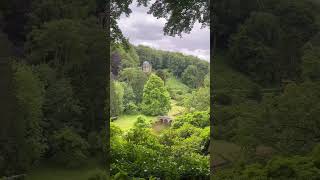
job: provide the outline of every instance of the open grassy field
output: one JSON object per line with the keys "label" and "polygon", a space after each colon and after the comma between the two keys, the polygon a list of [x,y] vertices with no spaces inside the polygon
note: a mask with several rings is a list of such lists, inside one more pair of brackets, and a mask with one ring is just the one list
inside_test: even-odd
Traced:
{"label": "open grassy field", "polygon": [[41,164],[37,167],[36,167],[29,172],[27,174],[26,180],[88,180],[89,177],[97,170],[103,170],[103,167],[96,162],[91,162],[91,160],[89,164],[84,167],[71,169],[67,168],[59,167],[58,166],[46,163],[47,164]]}
{"label": "open grassy field", "polygon": [[[138,114],[134,115],[122,115],[118,117],[118,119],[112,122],[123,130],[127,130],[133,127],[135,121],[137,120],[138,116],[141,116],[147,119],[147,121],[151,121],[152,122],[156,121],[157,117],[151,116],[146,116],[141,114]],[[168,113],[168,116],[174,117],[181,114],[185,109],[184,107],[180,106],[177,105],[177,101],[173,100],[171,100],[171,104],[172,108],[171,109]],[[157,129],[164,129],[166,127],[161,127],[161,128],[157,126]],[[160,132],[157,130],[156,130],[156,132]]]}
{"label": "open grassy field", "polygon": [[145,118],[149,121],[155,121],[156,119],[156,117],[141,115],[142,114],[138,114],[136,115],[122,115],[118,117],[118,119],[113,121],[113,123],[119,127],[123,130],[127,130],[133,127],[135,121],[137,120],[138,116],[141,116]]}
{"label": "open grassy field", "polygon": [[170,90],[175,91],[179,90],[183,92],[183,93],[187,93],[188,92],[190,88],[186,85],[184,84],[180,81],[174,77],[171,77],[167,79],[166,82],[166,87]]}

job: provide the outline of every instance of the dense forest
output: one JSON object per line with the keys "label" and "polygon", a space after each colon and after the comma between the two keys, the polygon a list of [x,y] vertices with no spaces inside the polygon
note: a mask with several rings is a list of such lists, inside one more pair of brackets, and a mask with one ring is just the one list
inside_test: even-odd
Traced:
{"label": "dense forest", "polygon": [[271,0],[248,0],[242,1],[229,0],[225,1],[215,1],[213,12],[216,20],[214,23],[215,47],[213,62],[213,75],[212,80],[213,84],[214,100],[213,143],[211,149],[213,164],[214,179],[316,179],[320,178],[319,155],[319,127],[320,100],[319,87],[320,62],[319,45],[320,40],[319,27],[320,10],[318,1],[284,0],[277,1]]}
{"label": "dense forest", "polygon": [[[121,44],[117,44],[112,47],[111,56],[111,78],[110,94],[111,100],[110,104],[112,120],[111,127],[111,174],[118,178],[123,177],[175,179],[204,178],[208,178],[210,173],[209,164],[210,123],[209,119],[210,97],[209,62],[191,56],[187,56],[180,53],[157,50],[144,46],[130,46],[126,50]],[[166,121],[160,121],[159,118],[164,116]],[[146,62],[150,69],[145,69]]]}
{"label": "dense forest", "polygon": [[69,1],[63,0],[35,0],[29,1],[13,0],[1,0],[0,5],[0,34],[1,88],[5,92],[1,92],[0,160],[0,177],[23,175],[27,179],[61,179],[51,174],[56,171],[58,175],[72,169],[83,168],[72,176],[61,177],[69,179],[86,179],[86,171],[97,168],[102,170],[105,166],[106,147],[105,142],[105,120],[106,74],[107,60],[106,33],[102,26],[99,15],[105,7],[105,2],[98,1],[74,0]]}

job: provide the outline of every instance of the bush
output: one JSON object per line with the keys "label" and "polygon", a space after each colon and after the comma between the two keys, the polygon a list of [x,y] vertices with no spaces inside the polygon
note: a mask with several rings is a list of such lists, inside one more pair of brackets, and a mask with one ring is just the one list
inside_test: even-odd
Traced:
{"label": "bush", "polygon": [[140,116],[138,116],[138,117],[134,124],[134,127],[139,128],[145,128],[149,127],[149,124],[144,117]]}
{"label": "bush", "polygon": [[174,122],[172,127],[176,129],[180,127],[185,123],[189,123],[194,126],[197,127],[203,128],[210,125],[209,117],[209,113],[206,111],[197,111],[183,115],[177,117]]}
{"label": "bush", "polygon": [[69,128],[64,128],[58,131],[57,131],[53,134],[51,142],[52,146],[53,154],[53,158],[57,163],[65,165],[68,167],[77,167],[83,165],[87,159],[88,143],[79,135],[71,129]]}
{"label": "bush", "polygon": [[135,103],[131,102],[130,102],[126,105],[125,106],[125,110],[126,114],[136,114],[138,111],[138,107]]}

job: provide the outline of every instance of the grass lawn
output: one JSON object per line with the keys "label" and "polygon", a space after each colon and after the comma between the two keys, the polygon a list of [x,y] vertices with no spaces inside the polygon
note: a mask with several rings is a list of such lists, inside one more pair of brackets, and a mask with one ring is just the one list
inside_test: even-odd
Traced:
{"label": "grass lawn", "polygon": [[46,164],[42,164],[28,172],[27,175],[26,180],[87,180],[91,175],[94,172],[98,169],[103,169],[103,167],[96,162],[90,162],[87,166],[79,168],[72,169],[60,167],[58,167],[55,165]]}
{"label": "grass lawn", "polygon": [[171,77],[167,79],[166,82],[166,87],[172,91],[178,91],[178,90],[182,92],[183,94],[187,93],[190,89],[187,85],[184,84],[180,81],[174,77]]}
{"label": "grass lawn", "polygon": [[134,122],[137,120],[138,116],[141,116],[147,119],[147,120],[154,121],[156,120],[156,117],[150,116],[140,115],[142,114],[139,114],[135,115],[122,115],[118,117],[118,119],[113,121],[113,123],[119,127],[123,130],[127,130],[133,127]]}

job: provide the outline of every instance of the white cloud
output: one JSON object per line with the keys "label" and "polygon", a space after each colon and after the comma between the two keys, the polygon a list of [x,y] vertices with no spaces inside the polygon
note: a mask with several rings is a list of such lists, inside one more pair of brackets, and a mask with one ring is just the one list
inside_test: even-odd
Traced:
{"label": "white cloud", "polygon": [[183,34],[182,38],[178,37],[164,36],[163,30],[166,20],[163,18],[158,19],[149,14],[147,14],[148,8],[141,6],[136,8],[136,3],[132,3],[134,4],[130,5],[132,12],[129,17],[122,16],[118,22],[120,28],[125,36],[129,38],[130,42],[135,45],[145,45],[150,46],[154,48],[171,51],[176,51],[181,52],[188,55],[193,55],[205,60],[210,61],[210,33],[209,28],[205,28],[201,29],[201,25],[197,22],[190,34]]}

